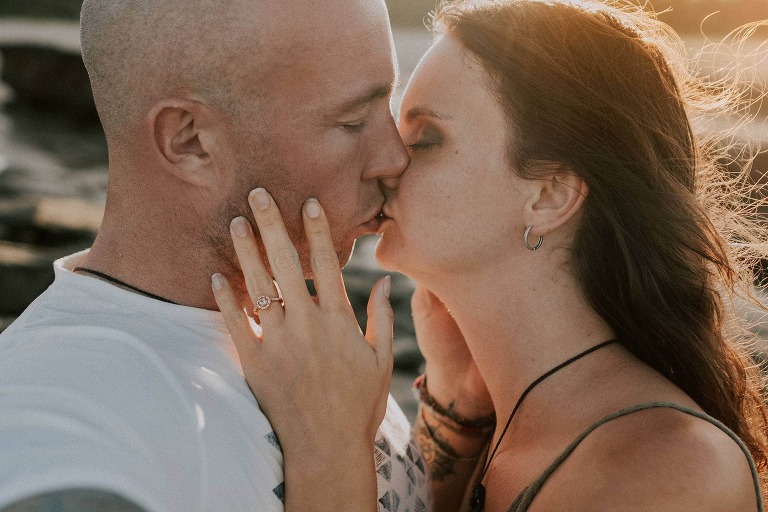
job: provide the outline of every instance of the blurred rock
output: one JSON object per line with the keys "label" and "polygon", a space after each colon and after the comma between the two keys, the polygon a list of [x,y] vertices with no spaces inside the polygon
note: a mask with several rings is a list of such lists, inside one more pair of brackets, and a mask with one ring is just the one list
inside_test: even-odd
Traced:
{"label": "blurred rock", "polygon": [[[0,5],[0,17],[57,18],[75,20],[79,19],[80,11],[83,0],[1,0]],[[390,12],[390,16],[394,24],[403,25],[421,25],[427,13],[435,8],[436,0],[387,0]]]}
{"label": "blurred rock", "polygon": [[0,316],[0,332],[4,331],[13,321],[15,321],[16,317],[6,317]]}
{"label": "blurred rock", "polygon": [[0,291],[0,316],[18,315],[41,293],[53,282],[54,274],[52,264],[58,258],[86,248],[90,246],[99,227],[103,213],[103,206],[76,199],[43,197],[39,198],[0,198],[0,236]]}
{"label": "blurred rock", "polygon": [[[3,58],[2,79],[13,91],[12,102],[33,107],[43,111],[52,111],[83,123],[98,123],[89,80],[80,54],[79,25],[77,21],[13,19],[0,19],[0,52]],[[30,2],[33,6],[38,2]]]}
{"label": "blurred rock", "polygon": [[3,57],[3,63],[1,79],[10,86],[13,92],[12,103],[29,105],[41,110],[56,111],[84,124],[100,122],[93,99],[88,75],[79,53],[72,53],[58,49],[32,45],[1,45],[0,50]]}
{"label": "blurred rock", "polygon": [[0,189],[6,193],[31,193],[51,195],[83,197],[95,201],[103,201],[106,187],[108,153],[106,139],[100,126],[92,125],[86,127],[55,111],[46,111],[22,105],[6,106],[0,117]]}
{"label": "blurred rock", "polygon": [[7,19],[0,16],[0,45],[33,45],[56,49],[75,54],[80,52],[80,29],[78,20],[42,19],[14,18]]}
{"label": "blurred rock", "polygon": [[69,249],[56,249],[44,248],[4,241],[0,241],[0,288],[3,292],[0,296],[0,316],[17,316],[41,293],[53,282],[54,274],[52,264],[56,259],[67,254]]}
{"label": "blurred rock", "polygon": [[34,226],[38,229],[66,233],[72,236],[95,237],[102,221],[104,208],[102,204],[92,203],[78,199],[66,198],[44,197],[38,199],[24,198],[0,199],[0,223],[7,228]]}
{"label": "blurred rock", "polygon": [[78,21],[83,0],[3,0],[0,3],[0,17],[24,17],[47,18],[66,18]]}

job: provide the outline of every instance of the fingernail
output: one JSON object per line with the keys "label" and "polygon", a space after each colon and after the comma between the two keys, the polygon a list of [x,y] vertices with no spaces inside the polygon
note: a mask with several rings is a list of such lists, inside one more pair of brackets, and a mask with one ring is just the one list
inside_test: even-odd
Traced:
{"label": "fingernail", "polygon": [[257,188],[251,192],[250,196],[253,203],[256,208],[261,211],[265,210],[269,207],[271,203],[271,199],[269,195],[264,188]]}
{"label": "fingernail", "polygon": [[212,275],[212,286],[215,291],[219,291],[223,289],[226,283],[225,279],[221,274],[217,273]]}
{"label": "fingernail", "polygon": [[305,203],[305,209],[307,216],[313,219],[318,218],[321,214],[321,208],[319,203],[316,199],[312,198]]}
{"label": "fingernail", "polygon": [[233,220],[231,224],[231,228],[233,232],[236,236],[241,238],[245,238],[249,235],[250,229],[250,225],[248,221],[243,217],[238,217]]}
{"label": "fingernail", "polygon": [[387,275],[385,278],[383,286],[385,296],[387,300],[389,300],[391,291],[391,276]]}

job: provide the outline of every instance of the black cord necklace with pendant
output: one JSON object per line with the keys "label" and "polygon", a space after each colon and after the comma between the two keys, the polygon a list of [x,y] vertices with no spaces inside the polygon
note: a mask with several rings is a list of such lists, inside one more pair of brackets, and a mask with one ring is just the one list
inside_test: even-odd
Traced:
{"label": "black cord necklace with pendant", "polygon": [[153,299],[167,303],[177,305],[179,304],[170,300],[155,294],[148,292],[124,282],[105,273],[87,268],[81,267],[75,267],[72,272],[84,272],[100,278],[114,284],[128,289]]}
{"label": "black cord necklace with pendant", "polygon": [[474,488],[470,500],[470,508],[471,512],[480,512],[484,509],[486,490],[482,482],[484,479],[503,439],[510,426],[511,422],[526,396],[539,384],[544,380],[553,374],[578,360],[604,347],[617,342],[617,339],[613,339],[595,346],[577,355],[553,368],[538,378],[527,387],[521,395],[514,407],[504,428],[481,473],[478,483]]}

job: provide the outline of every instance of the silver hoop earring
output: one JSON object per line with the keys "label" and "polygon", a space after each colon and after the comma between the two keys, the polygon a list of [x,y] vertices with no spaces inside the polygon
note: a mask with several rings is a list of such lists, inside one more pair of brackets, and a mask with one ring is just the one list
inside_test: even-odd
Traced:
{"label": "silver hoop earring", "polygon": [[524,243],[527,249],[534,251],[538,250],[542,246],[543,242],[543,236],[540,236],[538,241],[535,246],[531,246],[529,241],[529,237],[530,233],[533,228],[532,224],[531,226],[527,226],[524,235]]}

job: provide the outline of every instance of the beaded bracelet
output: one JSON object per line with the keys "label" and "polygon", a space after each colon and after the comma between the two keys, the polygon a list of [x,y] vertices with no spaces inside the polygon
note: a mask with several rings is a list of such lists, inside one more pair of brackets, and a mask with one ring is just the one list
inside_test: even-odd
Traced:
{"label": "beaded bracelet", "polygon": [[493,427],[485,428],[462,426],[446,416],[441,414],[428,405],[422,402],[420,408],[424,416],[429,415],[432,419],[432,423],[436,422],[441,426],[463,437],[476,438],[489,438],[494,429]]}
{"label": "beaded bracelet", "polygon": [[428,392],[426,374],[422,374],[414,381],[413,385],[414,393],[421,403],[429,408],[435,416],[457,433],[473,436],[484,436],[494,431],[496,424],[496,418],[495,414],[474,419],[468,419],[456,413],[450,405],[447,409],[439,404]]}

